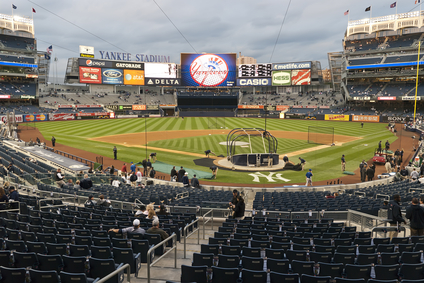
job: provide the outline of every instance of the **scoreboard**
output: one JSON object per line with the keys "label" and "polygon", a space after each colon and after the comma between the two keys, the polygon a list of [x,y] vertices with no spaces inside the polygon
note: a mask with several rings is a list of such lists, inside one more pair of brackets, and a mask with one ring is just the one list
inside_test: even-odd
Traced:
{"label": "scoreboard", "polygon": [[241,64],[243,65],[239,65],[238,72],[238,77],[271,77],[272,75],[272,64]]}

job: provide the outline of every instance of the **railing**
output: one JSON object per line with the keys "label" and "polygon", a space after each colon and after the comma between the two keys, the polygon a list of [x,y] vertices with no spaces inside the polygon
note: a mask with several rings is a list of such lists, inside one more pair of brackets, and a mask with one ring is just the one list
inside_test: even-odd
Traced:
{"label": "railing", "polygon": [[384,197],[385,200],[390,200],[390,196],[385,194],[376,194],[376,197],[374,198],[378,199],[379,196]]}
{"label": "railing", "polygon": [[365,229],[371,230],[382,225],[387,225],[387,219],[372,215],[352,210],[349,209],[347,213],[349,214],[347,216],[348,226],[350,226],[351,222],[360,225],[362,233]]}
{"label": "railing", "polygon": [[[172,251],[175,250],[174,259],[174,268],[177,268],[177,235],[174,233],[166,239],[154,246],[149,249],[147,253],[147,283],[150,283],[150,268],[165,256]],[[172,248],[167,251],[162,255],[158,258],[152,262],[150,262],[151,260],[151,253],[161,246],[161,245],[165,245],[165,243],[170,240],[172,240],[173,246],[175,242],[175,244]]]}
{"label": "railing", "polygon": [[[209,210],[208,212],[204,214],[202,218],[203,226],[203,239],[205,239],[205,226],[210,220],[211,222],[211,228],[213,231],[213,209]],[[209,214],[211,214],[211,217],[206,221],[205,222],[205,217]]]}
{"label": "railing", "polygon": [[127,278],[127,282],[130,282],[131,280],[131,269],[129,263],[125,264],[121,267],[104,277],[97,281],[95,282],[97,283],[101,283],[105,282],[110,279],[114,276],[119,274],[120,273],[125,269],[126,269]]}
{"label": "railing", "polygon": [[[43,208],[58,208],[66,206],[70,205],[66,203],[65,204],[65,200],[69,199],[71,204],[72,202],[75,207],[75,201],[76,201],[75,197],[67,197],[63,198],[51,198],[39,199],[37,200],[39,207],[40,212]],[[61,204],[53,205],[55,204],[42,206],[39,204],[44,201],[52,201],[50,200],[55,201],[53,200],[58,200],[62,201],[62,204]]]}
{"label": "railing", "polygon": [[94,163],[93,161],[77,156],[73,155],[69,153],[58,150],[55,149],[44,145],[44,149],[51,151],[54,153],[58,154],[71,159],[81,162],[86,164],[92,168],[94,168],[95,161]]}
{"label": "railing", "polygon": [[200,230],[199,226],[195,229],[189,234],[187,234],[187,232],[188,228],[192,226],[197,223],[198,224],[199,219],[196,219],[196,220],[185,226],[183,231],[184,239],[184,260],[186,257],[186,242],[187,238],[194,234],[197,230],[198,233],[197,238],[197,244],[199,244],[200,238]]}

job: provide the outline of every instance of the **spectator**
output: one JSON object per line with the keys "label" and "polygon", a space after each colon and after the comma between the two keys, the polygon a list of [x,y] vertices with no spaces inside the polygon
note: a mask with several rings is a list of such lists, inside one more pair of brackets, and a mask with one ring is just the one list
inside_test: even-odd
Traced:
{"label": "spectator", "polygon": [[112,175],[114,175],[115,171],[115,169],[113,165],[112,165],[110,169],[110,170],[109,174]]}
{"label": "spectator", "polygon": [[147,162],[145,158],[142,162],[143,170],[144,168],[143,175],[147,177],[148,177],[147,172]]}
{"label": "spectator", "polygon": [[90,195],[84,205],[86,207],[93,207],[98,203],[93,199],[95,198],[91,195]]}
{"label": "spectator", "polygon": [[408,178],[408,171],[405,167],[404,165],[403,168],[400,172],[401,176],[403,180],[407,178]]}
{"label": "spectator", "polygon": [[109,207],[111,204],[110,200],[106,199],[105,199],[103,194],[102,194],[98,196],[100,197],[99,198],[98,205],[105,207]]}
{"label": "spectator", "polygon": [[6,194],[8,194],[9,193],[10,183],[11,182],[8,181],[4,182],[3,187],[3,189],[4,189]]}
{"label": "spectator", "polygon": [[155,220],[153,219],[158,219],[158,215],[157,217],[155,210],[154,209],[150,209],[149,211],[148,209],[148,214],[146,218],[146,219],[150,219]]}
{"label": "spectator", "polygon": [[122,229],[110,229],[109,232],[119,233],[128,234],[139,234],[144,235],[146,231],[144,229],[140,228],[140,221],[139,219],[135,219],[133,222],[133,226],[131,227],[126,228]]}
{"label": "spectator", "polygon": [[136,166],[132,161],[131,164],[130,168],[131,172],[134,172],[135,174],[136,170]]}
{"label": "spectator", "polygon": [[372,181],[374,177],[375,171],[373,168],[373,166],[371,166],[366,170],[367,180],[368,181]]}
{"label": "spectator", "polygon": [[181,182],[182,182],[182,179],[184,175],[186,172],[183,167],[182,165],[181,168],[178,172],[178,180],[176,181]]}
{"label": "spectator", "polygon": [[80,181],[78,180],[76,180],[76,182],[74,186],[73,187],[74,190],[78,190],[82,189],[80,185]]}
{"label": "spectator", "polygon": [[137,167],[137,174],[136,172],[137,178],[137,182],[141,183],[142,179],[142,174],[139,167],[138,169]]}
{"label": "spectator", "polygon": [[243,197],[240,195],[238,195],[237,198],[237,204],[232,206],[233,212],[233,218],[238,219],[243,219],[244,217],[245,209],[245,205]]}
{"label": "spectator", "polygon": [[365,164],[364,163],[361,169],[360,168],[361,174],[361,182],[365,182],[366,181],[366,177],[367,165]]}
{"label": "spectator", "polygon": [[419,202],[417,198],[413,198],[412,201],[411,205],[406,208],[406,213],[405,217],[410,220],[410,224],[411,236],[423,236],[424,234],[424,209],[423,207],[419,205]]}
{"label": "spectator", "polygon": [[151,159],[148,159],[146,165],[147,172],[147,176],[150,176],[150,172],[152,169],[152,164],[150,160]]}
{"label": "spectator", "polygon": [[189,185],[189,181],[188,174],[186,171],[184,175],[182,178],[182,182],[184,186],[184,187],[188,187]]}
{"label": "spectator", "polygon": [[191,186],[194,188],[199,188],[200,186],[199,180],[197,179],[196,174],[194,174],[192,179],[191,180]]}
{"label": "spectator", "polygon": [[56,173],[55,178],[56,183],[60,189],[61,188],[65,185],[65,182],[63,180],[64,178],[61,173],[61,169],[59,168]]}
{"label": "spectator", "polygon": [[5,202],[9,202],[9,199],[6,194],[4,188],[0,187],[0,201],[1,203]]}
{"label": "spectator", "polygon": [[121,169],[121,173],[127,173],[127,170],[126,163],[124,163]]}
{"label": "spectator", "polygon": [[148,204],[145,211],[144,212],[144,213],[147,217],[149,215],[149,211],[152,210],[154,211],[154,207],[153,203],[149,203],[151,204]]}
{"label": "spectator", "polygon": [[169,236],[165,231],[159,228],[159,219],[154,219],[152,222],[152,227],[147,230],[147,233],[150,234],[158,234],[162,237],[161,238],[162,241],[168,238]]}
{"label": "spectator", "polygon": [[[398,228],[402,222],[405,223],[407,222],[403,219],[400,204],[401,198],[399,194],[395,194],[394,196],[393,194],[393,200],[389,201],[388,219],[391,227],[397,227],[398,230]],[[390,231],[389,235],[390,239],[390,241],[393,237],[397,237],[398,233],[397,229],[396,231]]]}
{"label": "spectator", "polygon": [[116,180],[113,180],[111,185],[115,187],[119,187],[121,183],[118,179],[114,179]]}
{"label": "spectator", "polygon": [[173,181],[177,181],[178,175],[177,171],[176,170],[174,165],[173,168],[171,171],[170,176],[170,180]]}
{"label": "spectator", "polygon": [[9,200],[16,201],[18,202],[19,200],[19,194],[13,185],[9,189]]}
{"label": "spectator", "polygon": [[131,183],[132,188],[133,187],[136,187],[137,177],[136,173],[132,171],[129,179]]}
{"label": "spectator", "polygon": [[149,175],[150,178],[155,178],[156,172],[154,169],[154,167],[151,167]]}
{"label": "spectator", "polygon": [[135,217],[144,218],[146,218],[147,215],[145,213],[146,209],[145,205],[140,205],[135,214]]}
{"label": "spectator", "polygon": [[230,206],[235,205],[236,205],[238,201],[237,202],[237,198],[239,194],[239,193],[235,188],[232,193],[233,193],[233,198],[231,202],[229,204]]}
{"label": "spectator", "polygon": [[159,212],[158,210],[157,215],[162,215],[166,216],[170,214],[168,213],[166,208],[164,204],[161,204],[159,208]]}
{"label": "spectator", "polygon": [[80,183],[81,188],[88,190],[93,186],[92,180],[88,177],[88,174],[85,174],[84,177],[85,178],[81,180]]}
{"label": "spectator", "polygon": [[417,172],[415,168],[414,168],[410,175],[411,180],[416,181],[419,177],[419,175],[418,170]]}

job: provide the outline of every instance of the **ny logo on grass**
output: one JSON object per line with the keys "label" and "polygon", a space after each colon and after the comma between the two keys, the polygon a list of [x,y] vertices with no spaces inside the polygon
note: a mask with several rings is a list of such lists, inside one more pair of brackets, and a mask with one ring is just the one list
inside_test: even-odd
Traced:
{"label": "ny logo on grass", "polygon": [[253,182],[260,182],[260,177],[266,178],[267,180],[267,182],[278,182],[274,179],[280,180],[285,182],[289,182],[291,180],[282,177],[282,174],[277,174],[274,176],[273,176],[275,172],[269,172],[268,176],[260,172],[256,172],[256,173],[247,174],[253,177]]}

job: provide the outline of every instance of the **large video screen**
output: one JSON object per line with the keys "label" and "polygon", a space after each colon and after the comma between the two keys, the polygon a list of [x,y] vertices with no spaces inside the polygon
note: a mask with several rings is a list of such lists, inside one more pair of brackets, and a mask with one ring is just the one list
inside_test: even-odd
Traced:
{"label": "large video screen", "polygon": [[238,77],[242,78],[243,77],[271,77],[272,75],[272,64],[243,64],[238,66]]}
{"label": "large video screen", "polygon": [[167,64],[151,63],[145,63],[144,70],[145,68],[145,77],[148,78],[176,78],[177,76],[177,65],[172,63]]}
{"label": "large video screen", "polygon": [[183,86],[196,86],[205,87],[228,86],[235,86],[236,80],[236,53],[222,54],[195,54],[181,53],[181,80]]}

